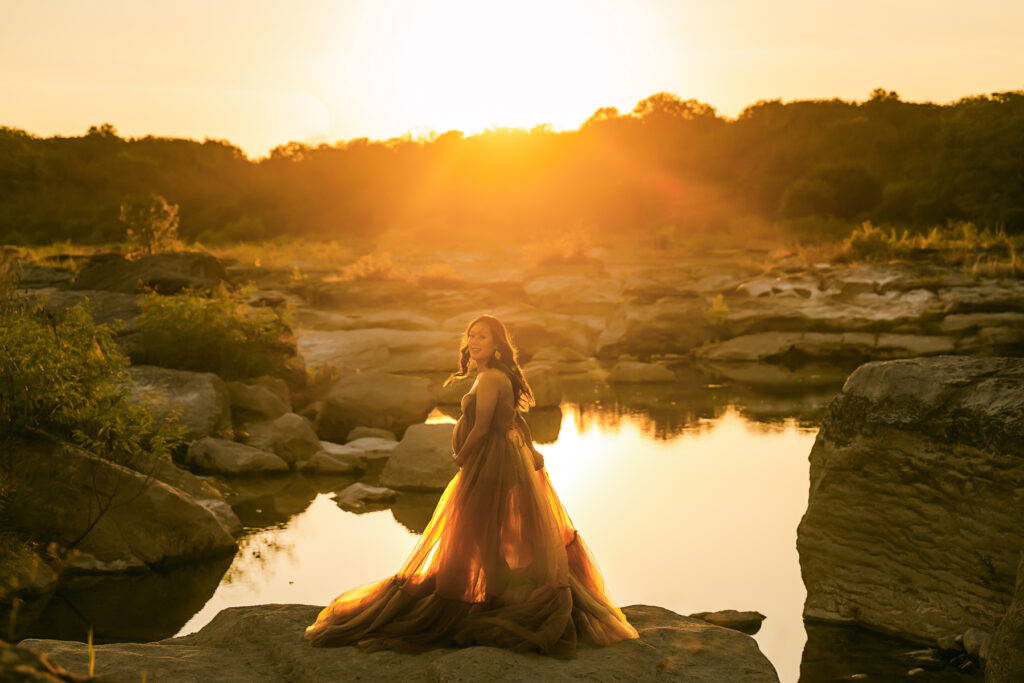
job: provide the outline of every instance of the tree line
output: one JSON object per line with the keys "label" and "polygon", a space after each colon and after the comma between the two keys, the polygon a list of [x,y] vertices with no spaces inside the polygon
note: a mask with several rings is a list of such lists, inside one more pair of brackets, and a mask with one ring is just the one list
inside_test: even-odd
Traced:
{"label": "tree line", "polygon": [[158,195],[179,208],[181,238],[209,243],[292,237],[371,241],[386,232],[432,243],[484,242],[509,243],[573,230],[598,238],[615,233],[651,237],[660,231],[718,233],[754,220],[831,239],[863,220],[915,230],[962,219],[1013,233],[1024,232],[1024,90],[969,97],[947,104],[905,102],[894,92],[877,89],[865,100],[758,101],[730,120],[709,105],[662,91],[640,101],[630,113],[602,107],[576,130],[557,132],[544,125],[529,129],[496,129],[468,136],[457,130],[415,139],[409,135],[382,141],[361,138],[314,146],[294,142],[274,148],[266,158],[251,160],[230,142],[156,137],[122,138],[110,123],[91,127],[84,136],[42,138],[14,128],[0,126],[0,243],[38,244],[67,239],[93,244],[123,240],[122,207],[132,197]]}

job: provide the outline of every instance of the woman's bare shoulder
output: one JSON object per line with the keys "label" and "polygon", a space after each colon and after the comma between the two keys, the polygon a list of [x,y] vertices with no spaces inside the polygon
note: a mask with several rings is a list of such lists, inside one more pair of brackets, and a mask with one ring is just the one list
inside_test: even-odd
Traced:
{"label": "woman's bare shoulder", "polygon": [[479,371],[479,384],[487,383],[489,386],[500,387],[504,385],[511,386],[511,381],[507,374],[500,369],[492,368],[489,368]]}

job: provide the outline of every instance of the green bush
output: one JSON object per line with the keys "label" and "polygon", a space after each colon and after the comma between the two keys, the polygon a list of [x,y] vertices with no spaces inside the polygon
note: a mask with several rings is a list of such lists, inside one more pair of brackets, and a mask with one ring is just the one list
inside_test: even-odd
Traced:
{"label": "green bush", "polygon": [[170,422],[156,422],[146,410],[130,400],[133,384],[127,372],[129,361],[117,348],[112,329],[94,322],[86,300],[69,309],[58,321],[39,306],[32,306],[9,299],[0,309],[0,442],[6,472],[12,471],[11,444],[18,435],[28,432],[45,432],[74,443],[102,457],[132,467],[139,465],[147,457],[167,458],[172,450],[182,442],[182,427]]}
{"label": "green bush", "polygon": [[294,353],[294,341],[286,316],[282,317],[269,308],[249,306],[245,301],[246,290],[234,291],[222,284],[213,291],[193,290],[169,296],[148,292],[143,296],[141,313],[136,324],[140,348],[132,357],[138,362],[185,370],[212,372],[229,379],[279,373],[283,368],[286,358]]}

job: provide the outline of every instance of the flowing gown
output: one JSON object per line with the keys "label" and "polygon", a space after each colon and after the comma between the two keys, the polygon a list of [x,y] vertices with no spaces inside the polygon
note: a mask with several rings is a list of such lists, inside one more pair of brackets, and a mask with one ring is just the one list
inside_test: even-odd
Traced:
{"label": "flowing gown", "polygon": [[[516,423],[516,411],[509,395],[498,399],[488,432],[445,489],[419,541],[396,575],[342,593],[320,612],[315,622],[306,628],[305,637],[314,646],[358,645],[369,650],[387,649],[411,653],[433,647],[487,645],[570,658],[575,655],[577,641],[603,646],[638,635],[609,597],[594,558],[577,531],[553,489],[545,469],[535,470],[532,453]],[[458,453],[475,422],[475,394],[472,390],[462,398],[463,415],[455,426],[452,442]]]}

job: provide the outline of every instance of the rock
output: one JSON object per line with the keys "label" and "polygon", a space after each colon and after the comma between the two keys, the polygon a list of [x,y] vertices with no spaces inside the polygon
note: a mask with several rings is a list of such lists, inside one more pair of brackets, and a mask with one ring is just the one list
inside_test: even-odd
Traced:
{"label": "rock", "polygon": [[341,509],[352,512],[362,512],[372,509],[379,509],[381,504],[386,504],[395,501],[398,493],[390,488],[369,486],[358,482],[347,487],[335,495],[335,502]]}
{"label": "rock", "polygon": [[0,680],[22,683],[86,683],[92,679],[85,675],[74,674],[55,664],[45,655],[23,646],[10,644],[0,640]]}
{"label": "rock", "polygon": [[1017,683],[1024,679],[1024,552],[1022,552],[1018,563],[1015,590],[1012,600],[1005,614],[1002,618],[993,636],[989,650],[986,666],[986,682],[991,683]]}
{"label": "rock", "polygon": [[290,406],[291,404],[291,397],[289,385],[285,380],[279,377],[268,375],[264,375],[250,380],[250,384],[259,386],[267,389],[279,397],[284,404]]}
{"label": "rock", "polygon": [[[95,646],[96,674],[108,680],[138,680],[141,668],[147,671],[148,680],[244,682],[255,683],[288,680],[435,681],[627,681],[656,680],[706,683],[741,680],[745,683],[770,683],[779,681],[775,670],[752,637],[681,616],[662,608],[637,605],[622,609],[641,637],[604,648],[580,648],[575,659],[565,660],[495,648],[432,649],[421,654],[367,653],[355,647],[312,648],[300,637],[305,627],[315,620],[321,606],[276,604],[226,608],[197,633],[150,643],[115,643]],[[85,671],[88,665],[87,645],[80,642],[28,639],[21,645],[42,652],[71,671]]]}
{"label": "rock", "polygon": [[[0,554],[0,606],[7,608],[14,597],[36,596],[52,592],[58,586],[58,574],[44,558],[30,546],[18,544],[6,539],[4,552]],[[4,638],[10,637],[5,633]]]}
{"label": "rock", "polygon": [[974,286],[959,287],[940,290],[939,297],[946,313],[1018,312],[1024,312],[1024,282],[1013,280],[1006,283],[987,282]]}
{"label": "rock", "polygon": [[448,332],[418,330],[414,331],[376,328],[339,331],[299,330],[297,334],[299,352],[310,369],[329,367],[366,370],[371,369],[387,372],[417,372],[450,370],[455,367],[458,357],[458,339]]}
{"label": "rock", "polygon": [[365,469],[366,461],[359,453],[339,454],[324,450],[318,452],[301,463],[299,467],[303,472],[325,475],[338,475],[359,473]]}
{"label": "rock", "polygon": [[345,444],[344,447],[356,450],[365,458],[371,460],[377,460],[389,458],[399,442],[392,439],[373,437],[362,437],[353,440]]}
{"label": "rock", "polygon": [[352,429],[345,438],[346,443],[363,438],[375,438],[396,441],[397,439],[394,433],[389,430],[378,428],[360,426]]}
{"label": "rock", "polygon": [[962,641],[963,647],[966,653],[971,656],[983,661],[987,659],[992,639],[992,633],[982,629],[972,627],[963,632]]}
{"label": "rock", "polygon": [[531,389],[538,408],[545,407],[559,406],[562,398],[562,388],[557,372],[549,365],[542,362],[531,362],[522,369],[525,378]]}
{"label": "rock", "polygon": [[604,357],[612,357],[627,353],[641,354],[654,353],[685,352],[710,340],[715,336],[712,325],[706,319],[707,306],[694,299],[670,298],[666,297],[648,305],[626,303],[621,306],[601,333],[597,343],[597,354]]}
{"label": "rock", "polygon": [[807,596],[803,617],[839,623],[850,622],[927,643],[970,626],[993,632],[1012,594],[1019,549],[1024,541],[1018,512],[1024,508],[1024,460],[1020,457],[1024,435],[1024,359],[942,357],[869,363],[852,372],[840,394],[830,403],[810,455],[810,495],[807,510],[799,526],[797,544]]}
{"label": "rock", "polygon": [[244,444],[217,438],[206,437],[192,442],[189,446],[185,460],[188,465],[203,472],[236,476],[256,476],[288,473],[289,469],[288,463],[274,453]]}
{"label": "rock", "polygon": [[291,407],[276,393],[264,386],[233,381],[226,383],[230,397],[232,409],[232,414],[235,420],[259,418],[271,420],[291,411]]}
{"label": "rock", "polygon": [[533,304],[540,308],[549,310],[554,307],[566,312],[581,312],[605,314],[610,313],[619,298],[621,286],[617,281],[603,277],[591,277],[575,274],[556,274],[538,277],[526,283],[524,289]]}
{"label": "rock", "polygon": [[434,407],[435,399],[430,389],[430,382],[424,378],[374,371],[347,374],[337,381],[326,396],[315,425],[317,433],[321,439],[332,441],[343,440],[352,429],[358,426],[368,426],[386,429],[400,435],[409,425],[422,422]]}
{"label": "rock", "polygon": [[262,450],[273,452],[293,468],[322,450],[320,440],[308,419],[294,413],[287,413],[273,420],[262,422],[248,422],[243,425],[241,439],[243,443]]}
{"label": "rock", "polygon": [[[68,444],[41,438],[17,444],[20,470],[17,475],[20,489],[31,493],[29,502],[11,513],[18,517],[18,525],[39,530],[42,537],[66,546],[85,533],[68,563],[70,569],[94,572],[113,572],[154,567],[196,558],[234,552],[237,546],[231,534],[212,511],[181,490],[128,468],[108,461]],[[109,505],[102,515],[99,505]],[[94,527],[88,527],[98,517]]]}
{"label": "rock", "polygon": [[611,370],[607,377],[608,383],[667,383],[677,381],[674,373],[663,365],[652,363],[644,363],[632,361],[619,361]]}
{"label": "rock", "polygon": [[877,334],[862,332],[830,333],[813,332],[761,332],[732,338],[722,342],[704,345],[692,351],[695,357],[709,361],[768,361],[792,354],[808,359],[849,358],[863,357],[882,360],[893,358],[948,354],[954,351],[953,339],[942,336],[896,334]]}
{"label": "rock", "polygon": [[402,439],[392,452],[381,474],[380,483],[385,486],[401,490],[443,490],[459,469],[452,459],[452,438],[454,425],[449,423],[439,424],[419,424],[410,426]]}
{"label": "rock", "polygon": [[231,435],[230,399],[228,390],[223,380],[213,373],[201,373],[141,365],[129,367],[129,373],[135,384],[132,394],[132,400],[146,407],[157,421],[174,416],[186,429],[186,439],[193,440],[208,436]]}
{"label": "rock", "polygon": [[297,327],[315,330],[333,331],[372,328],[382,328],[404,330],[438,330],[438,324],[433,318],[414,311],[400,310],[375,310],[364,313],[342,313],[299,307],[293,315]]}
{"label": "rock", "polygon": [[27,294],[28,298],[41,303],[44,309],[59,318],[63,316],[64,311],[87,299],[90,312],[96,324],[107,324],[115,327],[119,335],[127,335],[134,332],[136,318],[142,313],[138,295],[96,290],[77,291],[47,288],[32,291]]}
{"label": "rock", "polygon": [[735,630],[752,635],[758,632],[766,616],[755,611],[720,610],[715,612],[702,612],[690,614],[690,618],[699,619],[718,626]]}
{"label": "rock", "polygon": [[73,280],[75,274],[64,268],[44,266],[32,263],[15,263],[12,268],[13,274],[20,288],[29,288],[33,289],[66,286]]}
{"label": "rock", "polygon": [[945,334],[962,333],[981,328],[996,327],[1002,327],[1017,328],[1024,327],[1024,313],[1012,312],[1000,312],[996,313],[976,313],[947,315],[942,321],[940,327]]}
{"label": "rock", "polygon": [[[441,325],[444,329],[463,334],[467,324],[479,314],[492,314],[505,324],[519,353],[528,358],[533,356],[537,350],[546,346],[569,347],[589,354],[606,323],[604,315],[568,315],[533,306],[513,305],[467,312],[448,319]],[[453,361],[450,367],[454,371],[457,356],[453,356]]]}
{"label": "rock", "polygon": [[186,288],[199,288],[212,289],[229,278],[220,262],[212,255],[202,252],[167,252],[145,256],[130,261],[119,255],[105,254],[84,266],[71,288],[82,290],[104,290],[133,294],[139,291],[140,285],[152,288],[160,294],[175,294]]}
{"label": "rock", "polygon": [[963,652],[962,634],[951,634],[937,638],[937,644],[940,649],[945,652]]}
{"label": "rock", "polygon": [[154,460],[145,467],[145,473],[188,494],[197,502],[211,510],[224,527],[235,537],[242,531],[242,524],[232,508],[224,499],[220,491],[208,482],[179,467],[169,460]]}

